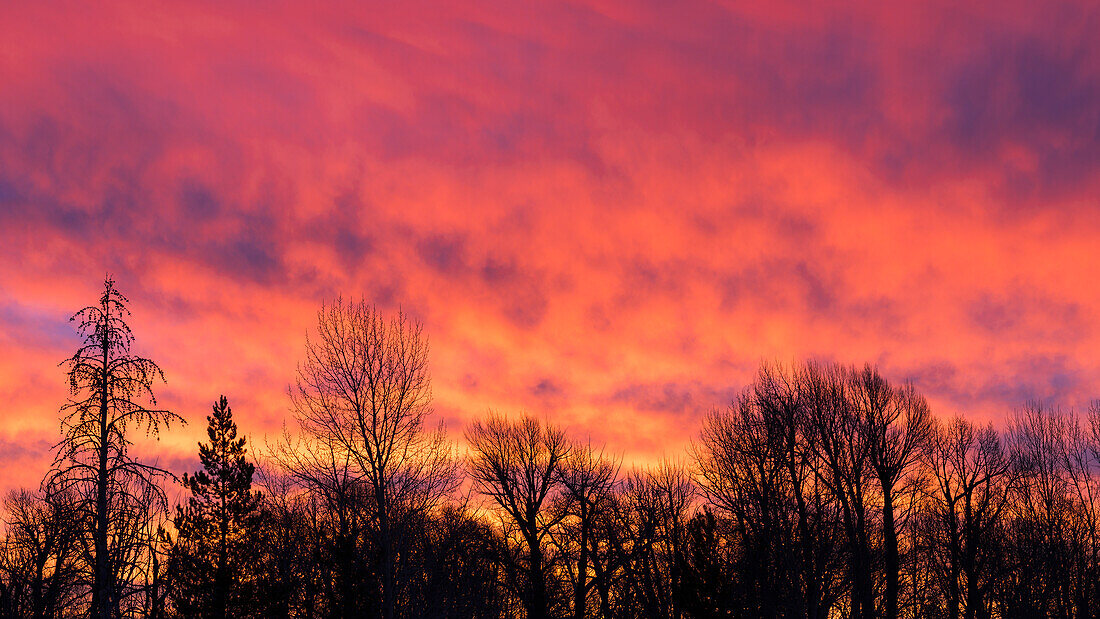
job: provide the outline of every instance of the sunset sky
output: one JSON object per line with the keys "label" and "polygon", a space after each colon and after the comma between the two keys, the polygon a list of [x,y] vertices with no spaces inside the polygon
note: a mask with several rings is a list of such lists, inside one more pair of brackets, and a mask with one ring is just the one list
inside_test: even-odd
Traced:
{"label": "sunset sky", "polygon": [[108,271],[131,301],[137,352],[158,362],[167,374],[159,401],[191,422],[163,436],[157,453],[171,469],[193,468],[212,400],[226,393],[242,430],[260,446],[289,420],[287,389],[322,300],[361,296],[389,312],[400,307],[421,320],[430,339],[435,411],[457,440],[465,423],[492,410],[541,415],[636,462],[682,453],[706,409],[727,404],[763,360],[788,362],[810,358],[874,364],[891,380],[912,379],[938,413],[1001,423],[1029,398],[1080,411],[1100,390],[1100,4],[751,2],[569,2],[358,2],[307,8],[299,3],[63,4],[9,1],[0,6],[0,491],[37,483],[47,468],[67,390],[61,362],[80,344],[68,316],[97,298]]}

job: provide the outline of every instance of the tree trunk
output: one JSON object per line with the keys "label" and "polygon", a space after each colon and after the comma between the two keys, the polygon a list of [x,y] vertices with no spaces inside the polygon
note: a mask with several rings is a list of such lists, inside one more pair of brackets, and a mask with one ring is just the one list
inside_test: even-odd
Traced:
{"label": "tree trunk", "polygon": [[531,583],[531,592],[528,604],[528,619],[547,619],[547,605],[546,584],[543,577],[542,554],[537,534],[529,531],[527,538],[530,554],[529,578]]}
{"label": "tree trunk", "polygon": [[379,531],[380,535],[379,544],[381,555],[382,583],[382,607],[384,619],[393,619],[395,612],[395,578],[393,540],[384,488],[380,485],[375,493],[379,520]]}
{"label": "tree trunk", "polygon": [[885,579],[885,604],[884,615],[885,619],[898,619],[898,606],[900,567],[899,546],[893,506],[892,485],[888,479],[881,479],[883,498],[883,534],[885,550],[885,566],[886,570]]}
{"label": "tree trunk", "polygon": [[598,591],[600,599],[601,615],[602,619],[610,619],[612,615],[610,600],[610,584],[605,576],[598,585]]}
{"label": "tree trunk", "polygon": [[[798,529],[800,540],[801,561],[800,570],[804,579],[804,586],[803,599],[805,615],[808,619],[817,619],[821,612],[820,607],[821,597],[821,585],[818,573],[814,546],[810,531],[808,507],[802,491],[802,485],[796,483],[795,490],[796,503],[798,518]],[[786,451],[787,467],[791,480],[800,480],[794,458],[794,437],[789,437]]]}
{"label": "tree trunk", "polygon": [[219,528],[218,551],[215,580],[214,603],[214,615],[222,619],[227,619],[229,615],[228,602],[228,590],[231,585],[227,567],[228,559],[227,539],[228,535],[228,526],[224,493],[219,491],[221,508],[219,516]]}
{"label": "tree trunk", "polygon": [[98,465],[96,481],[96,502],[95,525],[93,534],[95,551],[94,564],[92,616],[98,619],[106,619],[110,618],[111,598],[109,593],[108,552],[107,546],[108,508],[107,494],[108,476],[107,464],[109,441],[107,420],[109,409],[109,386],[107,373],[110,346],[105,334],[102,343],[102,379],[100,399],[100,425],[99,429],[100,439],[98,450]]}
{"label": "tree trunk", "polygon": [[580,524],[581,528],[580,552],[577,564],[577,579],[574,592],[574,619],[585,619],[586,615],[587,574],[588,560],[588,511],[586,499],[582,499]]}
{"label": "tree trunk", "polygon": [[854,518],[853,529],[850,536],[850,543],[853,556],[853,585],[851,594],[852,610],[852,618],[873,618],[875,613],[873,582],[871,572],[871,561],[866,526],[866,518],[863,505],[859,501],[859,491],[854,486],[852,496],[852,511]]}

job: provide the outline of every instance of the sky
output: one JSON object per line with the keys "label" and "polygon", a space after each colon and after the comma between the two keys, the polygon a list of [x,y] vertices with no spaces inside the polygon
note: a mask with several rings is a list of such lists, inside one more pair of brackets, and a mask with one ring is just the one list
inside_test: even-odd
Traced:
{"label": "sky", "polygon": [[107,272],[131,301],[136,353],[158,361],[166,376],[158,401],[189,420],[144,450],[178,472],[193,468],[212,402],[223,393],[258,451],[291,421],[287,391],[321,302],[343,296],[410,313],[429,335],[435,415],[459,441],[464,425],[490,411],[539,415],[636,463],[682,455],[707,410],[727,405],[763,361],[823,360],[876,365],[892,381],[911,380],[941,418],[957,415],[1000,425],[1030,399],[1081,411],[1100,391],[1100,5],[1093,2],[772,2],[573,1],[569,2],[143,3],[0,3],[0,490],[35,485],[47,469],[67,389],[62,362],[80,345],[68,316],[97,299]]}

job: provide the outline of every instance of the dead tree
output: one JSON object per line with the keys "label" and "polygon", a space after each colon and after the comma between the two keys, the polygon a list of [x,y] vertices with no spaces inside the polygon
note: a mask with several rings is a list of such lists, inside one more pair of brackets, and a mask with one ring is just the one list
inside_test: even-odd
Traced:
{"label": "dead tree", "polygon": [[138,512],[168,508],[165,495],[157,481],[171,473],[137,460],[128,452],[132,442],[129,433],[136,429],[155,437],[159,430],[184,419],[169,411],[157,409],[152,387],[155,380],[163,380],[162,370],[151,360],[131,354],[134,337],[126,321],[128,300],[115,289],[114,281],[107,276],[99,303],[80,310],[72,317],[84,342],[66,364],[72,398],[62,409],[62,440],[57,444],[53,466],[45,484],[49,496],[71,495],[74,508],[83,525],[83,554],[91,573],[91,616],[98,619],[120,616],[123,596],[133,583],[129,579],[137,573],[133,548],[142,545],[135,537],[146,533],[131,527]]}

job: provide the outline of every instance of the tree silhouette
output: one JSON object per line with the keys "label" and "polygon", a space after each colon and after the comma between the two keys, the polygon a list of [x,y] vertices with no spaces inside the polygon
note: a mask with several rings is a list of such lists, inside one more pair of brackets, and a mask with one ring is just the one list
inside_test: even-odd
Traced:
{"label": "tree silhouette", "polygon": [[79,566],[78,530],[70,504],[65,495],[57,495],[48,499],[39,493],[22,490],[12,492],[3,503],[7,516],[5,524],[7,535],[0,559],[0,616],[42,619],[61,615],[63,609],[79,602],[81,573]]}
{"label": "tree silhouette", "polygon": [[246,438],[237,436],[237,427],[225,395],[213,404],[213,414],[207,417],[209,443],[199,443],[199,455],[203,469],[192,475],[183,475],[182,483],[191,493],[186,505],[178,507],[174,520],[177,536],[170,557],[170,571],[174,575],[171,597],[178,612],[189,617],[220,618],[243,616],[255,605],[257,575],[251,570],[256,559],[262,500],[260,493],[251,490],[255,466],[246,459]]}
{"label": "tree silhouette", "polygon": [[469,463],[470,473],[476,489],[493,500],[506,516],[506,538],[517,540],[521,549],[510,559],[519,581],[527,618],[544,619],[549,616],[551,604],[549,581],[550,566],[546,552],[546,538],[566,515],[564,510],[550,508],[556,495],[561,491],[560,473],[571,448],[561,430],[527,416],[514,423],[492,412],[485,422],[477,421],[466,430],[466,439],[472,451]]}
{"label": "tree silhouette", "polygon": [[942,598],[947,618],[957,619],[961,616],[970,619],[991,614],[989,598],[1004,569],[1003,542],[1010,494],[1013,490],[1015,470],[1010,456],[993,427],[978,428],[960,417],[946,424],[934,424],[929,462],[934,482],[925,507],[925,517],[918,534],[927,537],[922,544],[928,555],[922,567],[931,577],[932,586]]}
{"label": "tree silhouette", "polygon": [[[788,614],[816,618],[828,617],[838,594],[838,501],[816,472],[824,466],[811,446],[814,391],[816,374],[806,367],[786,368],[764,365],[752,385],[746,388],[728,409],[713,411],[704,418],[699,443],[693,446],[701,484],[717,516],[728,520],[729,535],[737,541],[732,547],[734,571],[728,577],[740,584],[730,592],[746,614]],[[710,534],[722,528],[718,523],[696,531]],[[706,558],[707,549],[696,549],[698,558]]]}
{"label": "tree silhouette", "polygon": [[45,485],[50,496],[71,495],[74,508],[83,525],[83,557],[91,572],[91,617],[101,619],[118,616],[135,577],[137,539],[152,533],[140,528],[146,519],[133,517],[154,507],[167,508],[166,496],[158,481],[170,473],[155,466],[137,461],[129,453],[131,429],[138,428],[155,437],[159,430],[182,418],[171,412],[148,407],[157,404],[151,387],[156,380],[163,380],[163,373],[155,362],[130,353],[134,337],[126,321],[130,314],[126,298],[115,289],[114,281],[108,276],[98,303],[84,308],[72,317],[84,342],[67,361],[71,400],[61,409],[63,438],[57,445],[53,467]]}
{"label": "tree silhouette", "polygon": [[602,452],[594,450],[590,443],[576,443],[571,448],[563,466],[559,470],[559,479],[565,490],[562,496],[566,517],[563,522],[565,547],[572,558],[569,569],[573,588],[573,618],[584,619],[587,615],[587,600],[590,592],[599,584],[597,575],[595,579],[589,579],[589,568],[598,558],[600,542],[597,524],[599,519],[608,508],[608,503],[617,481],[618,465],[604,457]]}
{"label": "tree silhouette", "polygon": [[[431,383],[428,368],[428,342],[420,324],[400,313],[389,319],[368,303],[337,301],[319,311],[316,339],[307,338],[306,359],[298,366],[298,377],[289,394],[297,420],[306,437],[299,449],[285,444],[279,459],[298,478],[325,493],[329,504],[339,508],[340,562],[346,565],[356,562],[354,555],[364,551],[373,555],[373,565],[361,575],[377,574],[376,589],[384,619],[393,619],[404,583],[400,579],[412,567],[401,563],[412,554],[401,550],[410,543],[407,526],[435,508],[459,483],[458,461],[441,425],[434,430],[425,426],[431,411]],[[359,613],[356,588],[345,568],[345,582],[344,615]],[[365,529],[366,539],[360,545],[358,527]]]}
{"label": "tree silhouette", "polygon": [[846,546],[849,615],[854,619],[875,616],[875,530],[873,466],[871,461],[872,435],[867,430],[863,413],[855,403],[852,392],[854,370],[837,364],[808,363],[801,369],[801,395],[806,407],[806,442],[814,451],[814,472],[817,480],[837,502],[841,527],[833,534],[843,538]]}
{"label": "tree silhouette", "polygon": [[882,614],[886,619],[897,619],[899,611],[899,592],[901,576],[901,529],[907,521],[908,511],[900,506],[914,503],[902,500],[904,495],[912,499],[920,484],[906,483],[919,479],[914,473],[923,456],[927,456],[932,431],[931,418],[926,400],[908,384],[900,387],[891,386],[875,369],[868,365],[861,370],[852,372],[850,393],[856,409],[862,417],[871,468],[878,483],[882,502],[880,527],[882,531],[885,579],[885,593]]}

